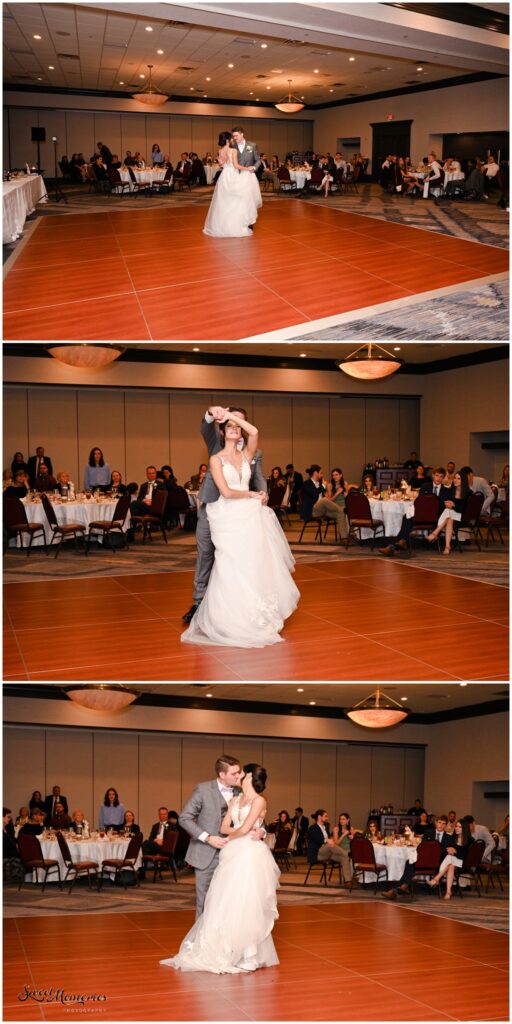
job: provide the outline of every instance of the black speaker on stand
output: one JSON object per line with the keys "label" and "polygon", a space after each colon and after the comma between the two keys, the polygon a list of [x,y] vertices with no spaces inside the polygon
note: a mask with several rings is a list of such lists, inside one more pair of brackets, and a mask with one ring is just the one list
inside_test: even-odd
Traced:
{"label": "black speaker on stand", "polygon": [[59,202],[61,199],[67,203],[67,198],[62,191],[58,185],[58,180],[57,175],[58,171],[57,156],[57,145],[58,141],[57,137],[52,137],[52,140],[54,148],[54,165],[55,187],[55,195],[54,197],[56,202]]}
{"label": "black speaker on stand", "polygon": [[38,173],[42,173],[41,169],[40,156],[40,143],[46,141],[46,136],[45,127],[31,127],[31,140],[36,143],[37,147],[37,167]]}

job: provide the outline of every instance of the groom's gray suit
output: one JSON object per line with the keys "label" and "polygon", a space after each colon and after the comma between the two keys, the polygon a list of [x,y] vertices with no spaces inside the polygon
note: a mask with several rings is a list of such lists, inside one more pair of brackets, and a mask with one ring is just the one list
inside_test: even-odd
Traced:
{"label": "groom's gray suit", "polygon": [[256,143],[244,139],[244,147],[241,151],[236,143],[233,143],[233,147],[237,150],[238,158],[238,162],[241,166],[248,167],[254,166],[257,172],[261,162],[258,149]]}
{"label": "groom's gray suit", "polygon": [[[217,501],[220,495],[209,468],[198,495],[199,504],[196,534],[197,554],[196,570],[194,581],[194,603],[199,604],[203,598],[206,591],[214,560],[215,550],[211,537],[206,508],[208,503]],[[209,458],[222,450],[221,436],[215,422],[208,422],[204,416],[201,425],[201,433],[208,449]],[[262,453],[258,448],[251,463],[251,475],[249,487],[253,491],[267,491],[267,486],[261,466]]]}
{"label": "groom's gray suit", "polygon": [[[219,788],[217,780],[201,783],[196,787],[179,816],[179,823],[191,837],[186,856],[186,862],[195,868],[196,896],[196,917],[200,916],[211,880],[218,863],[219,850],[200,840],[199,836],[205,833],[216,836],[220,834],[220,827],[227,809],[227,804]],[[241,791],[235,786],[233,790],[234,796]]]}

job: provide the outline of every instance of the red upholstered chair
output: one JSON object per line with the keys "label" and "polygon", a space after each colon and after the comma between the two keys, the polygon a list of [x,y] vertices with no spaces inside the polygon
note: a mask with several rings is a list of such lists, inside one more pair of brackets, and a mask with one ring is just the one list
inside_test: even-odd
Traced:
{"label": "red upholstered chair", "polygon": [[485,498],[480,491],[475,493],[471,493],[467,501],[465,509],[459,522],[455,524],[455,531],[458,549],[461,549],[459,537],[459,531],[464,530],[470,533],[471,537],[475,542],[479,551],[481,550],[479,540],[481,536],[478,524]]}
{"label": "red upholstered chair", "polygon": [[[132,871],[136,880],[136,885],[139,886],[139,880],[135,868],[135,864],[139,855],[143,839],[142,833],[139,833],[130,839],[126,853],[124,858],[112,858],[102,861],[98,887],[101,891],[105,870],[109,873],[114,871],[114,883],[118,878],[122,870]],[[126,883],[124,888],[127,888]]]}
{"label": "red upholstered chair", "polygon": [[130,186],[129,182],[125,182],[122,180],[118,169],[110,166],[107,170],[107,176],[111,186],[111,194],[123,195],[125,191],[130,192]]}
{"label": "red upholstered chair", "polygon": [[470,883],[474,881],[477,891],[478,897],[480,897],[480,886],[481,882],[480,873],[480,867],[483,855],[485,851],[485,842],[482,840],[477,840],[470,845],[461,867],[455,869],[454,883],[457,887],[459,895],[462,899],[462,888],[460,884],[460,878],[468,879]]}
{"label": "red upholstered chair", "polygon": [[[409,551],[412,551],[411,540],[412,534],[424,531],[432,532],[437,525],[439,517],[439,501],[435,494],[424,494],[417,497],[414,503],[414,515],[409,534]],[[440,543],[438,538],[438,547]]]}
{"label": "red upholstered chair", "polygon": [[148,513],[140,515],[131,515],[131,522],[133,526],[140,524],[143,528],[143,543],[144,545],[147,537],[152,541],[152,529],[160,529],[166,544],[168,543],[165,527],[165,520],[167,507],[168,493],[164,488],[153,492],[152,502]]}
{"label": "red upholstered chair", "polygon": [[[111,520],[101,521],[92,521],[89,525],[87,537],[86,554],[89,554],[90,543],[93,533],[99,536],[103,536],[103,544],[106,545],[106,541],[112,533],[119,533],[124,541],[124,546],[128,547],[126,535],[123,529],[130,507],[131,499],[129,493],[121,496],[118,500]],[[110,542],[110,548],[115,551],[115,549]]]}
{"label": "red upholstered chair", "polygon": [[499,836],[495,835],[495,850],[491,862],[481,863],[479,869],[480,881],[482,875],[487,876],[486,895],[488,892],[490,882],[494,890],[494,877],[498,878],[499,885],[502,892],[504,891],[502,881],[502,877],[508,878],[509,874],[509,851],[508,847],[499,850]]}
{"label": "red upholstered chair", "polygon": [[355,837],[350,841],[351,857],[353,864],[354,873],[349,886],[350,893],[352,889],[354,876],[359,881],[357,876],[361,876],[364,885],[366,873],[373,873],[376,875],[375,882],[375,895],[377,892],[377,887],[380,880],[381,876],[385,876],[384,880],[387,880],[388,874],[387,867],[376,862],[373,844],[367,838]]}
{"label": "red upholstered chair", "polygon": [[288,873],[292,859],[288,851],[293,832],[283,829],[276,834],[276,838],[272,853],[276,862],[280,867],[284,867]]}
{"label": "red upholstered chair", "polygon": [[[509,528],[509,499],[508,497],[497,506],[500,511],[499,516],[487,515],[480,515],[478,522],[479,532],[483,528],[487,528],[486,547],[487,547],[491,538],[494,542],[494,531],[496,530],[503,546],[504,542],[501,530]],[[480,536],[483,538],[480,532]]]}
{"label": "red upholstered chair", "polygon": [[377,519],[373,519],[371,508],[368,498],[363,494],[352,489],[347,495],[345,507],[349,522],[349,537],[358,533],[360,543],[362,543],[361,536],[361,528],[372,530],[371,547],[373,551],[375,538],[380,533],[384,537],[384,525],[382,520]]}
{"label": "red upholstered chair", "polygon": [[22,550],[24,549],[23,538],[24,534],[29,536],[29,543],[27,549],[27,558],[30,554],[34,536],[41,532],[43,539],[45,553],[48,554],[44,527],[40,524],[28,522],[25,507],[19,498],[5,498],[3,504],[4,526],[9,537],[15,536],[19,536]]}
{"label": "red upholstered chair", "polygon": [[62,525],[59,524],[53,507],[47,495],[42,492],[41,497],[42,504],[52,533],[50,547],[56,537],[61,539],[56,549],[55,558],[59,554],[64,538],[72,536],[75,544],[75,548],[79,550],[77,540],[77,536],[83,537],[86,528],[83,524],[72,522]]}
{"label": "red upholstered chair", "polygon": [[154,868],[153,883],[156,883],[157,872],[160,879],[162,879],[162,869],[167,867],[172,873],[175,882],[177,883],[177,879],[174,858],[174,853],[179,837],[179,832],[174,829],[167,829],[164,834],[163,844],[158,854],[143,854],[144,867],[148,866],[148,863],[152,863]]}
{"label": "red upholstered chair", "polygon": [[412,889],[414,893],[414,883],[419,877],[423,880],[429,879],[436,875],[439,867],[441,856],[441,845],[438,841],[423,840],[419,845],[417,849],[417,860],[415,864],[412,880]]}
{"label": "red upholstered chair", "polygon": [[32,872],[34,883],[39,885],[37,870],[44,870],[45,873],[42,885],[42,891],[44,891],[49,874],[53,871],[56,871],[58,879],[59,889],[62,889],[59,862],[54,859],[45,859],[37,836],[20,833],[18,837],[18,847],[23,867],[23,871],[18,888],[18,892],[23,885],[26,873]]}
{"label": "red upholstered chair", "polygon": [[297,183],[291,179],[288,168],[282,164],[277,170],[277,174],[280,184],[280,191],[286,191],[297,190]]}
{"label": "red upholstered chair", "polygon": [[68,844],[61,832],[57,830],[57,839],[61,854],[67,869],[66,875],[63,881],[66,883],[71,872],[74,872],[73,876],[70,880],[70,886],[68,892],[70,893],[76,880],[80,874],[87,874],[89,886],[91,890],[91,870],[96,874],[96,879],[98,879],[99,867],[97,862],[87,860],[83,861],[73,862]]}

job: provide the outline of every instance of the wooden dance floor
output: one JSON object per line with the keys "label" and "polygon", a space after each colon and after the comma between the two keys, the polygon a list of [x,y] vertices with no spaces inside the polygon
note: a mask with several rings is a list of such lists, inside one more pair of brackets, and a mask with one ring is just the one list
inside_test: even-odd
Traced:
{"label": "wooden dance floor", "polygon": [[[192,911],[172,911],[16,918],[5,921],[4,960],[4,1020],[60,1021],[85,1012],[89,1020],[186,1021],[360,1021],[506,1021],[508,1017],[508,935],[378,901],[371,904],[347,900],[342,903],[283,907],[273,935],[281,965],[250,974],[218,976],[206,973],[181,973],[159,965],[159,959],[173,955],[193,921]],[[56,1002],[19,1001],[18,993],[25,994],[25,984],[32,990],[64,990],[67,995],[92,993],[106,996],[106,1001],[85,1003],[85,1009]]]}
{"label": "wooden dance floor", "polygon": [[120,211],[41,217],[10,270],[4,284],[4,338],[12,340],[171,340],[242,339],[472,281],[508,270],[508,255],[503,249],[341,211],[287,197],[273,200],[263,207],[252,238],[214,239],[201,234],[207,207],[198,205],[144,210],[143,199],[119,198]]}
{"label": "wooden dance floor", "polygon": [[364,556],[331,562],[299,563],[294,577],[302,594],[298,609],[284,627],[282,644],[249,651],[237,648],[184,646],[179,639],[184,627],[181,617],[191,604],[193,572],[173,572],[6,584],[5,588],[4,673],[5,680],[177,680],[181,681],[298,680],[508,680],[508,589],[425,569],[407,562]]}

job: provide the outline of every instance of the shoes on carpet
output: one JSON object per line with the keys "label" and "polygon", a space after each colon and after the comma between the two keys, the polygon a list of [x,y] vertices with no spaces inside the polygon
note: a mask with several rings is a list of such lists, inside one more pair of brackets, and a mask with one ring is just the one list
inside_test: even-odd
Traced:
{"label": "shoes on carpet", "polygon": [[378,549],[379,553],[385,556],[386,557],[393,557],[394,555],[394,546],[392,545],[388,545],[387,547],[381,548]]}
{"label": "shoes on carpet", "polygon": [[393,888],[382,893],[382,898],[389,900],[396,900],[397,898],[397,893]]}
{"label": "shoes on carpet", "polygon": [[190,623],[198,608],[198,604],[193,604],[189,610],[182,616],[182,620],[186,623]]}
{"label": "shoes on carpet", "polygon": [[406,540],[402,539],[395,543],[395,549],[404,550],[408,550],[408,545]]}
{"label": "shoes on carpet", "polygon": [[408,884],[403,884],[399,886],[398,891],[399,892],[405,895],[411,895],[411,890]]}

